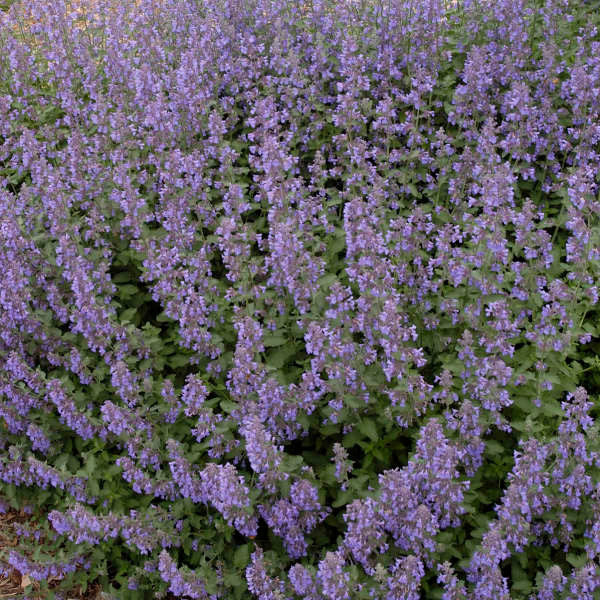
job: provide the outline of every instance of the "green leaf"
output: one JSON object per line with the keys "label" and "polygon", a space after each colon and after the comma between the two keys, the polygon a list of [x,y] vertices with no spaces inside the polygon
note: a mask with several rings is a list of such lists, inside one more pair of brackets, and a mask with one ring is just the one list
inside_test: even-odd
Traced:
{"label": "green leaf", "polygon": [[169,357],[168,361],[170,366],[176,368],[186,366],[189,364],[190,356],[181,354],[176,354]]}
{"label": "green leaf", "polygon": [[373,441],[377,441],[379,437],[376,425],[373,419],[366,418],[362,420],[358,423],[358,428],[360,432],[367,436]]}
{"label": "green leaf", "polygon": [[511,564],[512,586],[512,590],[523,592],[526,594],[530,591],[532,586],[526,573],[520,563],[520,559],[523,557],[514,557],[519,559],[519,561],[513,560]]}
{"label": "green leaf", "polygon": [[279,349],[270,353],[269,354],[266,361],[267,365],[271,366],[278,369],[288,362],[290,358],[298,352],[299,348],[296,344],[288,343],[287,345],[281,346],[280,345]]}
{"label": "green leaf", "polygon": [[227,586],[235,588],[240,587],[245,585],[245,581],[236,573],[228,573],[223,576],[223,581]]}
{"label": "green leaf", "polygon": [[350,502],[354,499],[354,492],[350,490],[344,490],[339,493],[336,498],[332,503],[332,508],[337,508],[342,506]]}
{"label": "green leaf", "polygon": [[526,595],[528,595],[532,588],[532,586],[530,582],[524,579],[522,579],[515,581],[513,576],[513,583],[511,587],[511,591],[517,591],[521,592]]}
{"label": "green leaf", "polygon": [[126,284],[118,287],[118,294],[120,298],[126,299],[130,298],[134,296],[140,292],[137,286],[130,284]]}
{"label": "green leaf", "polygon": [[126,321],[131,322],[133,318],[137,312],[137,308],[133,307],[125,310],[121,313],[121,321]]}
{"label": "green leaf", "polygon": [[113,277],[112,278],[112,282],[115,283],[126,283],[130,281],[131,281],[131,273],[128,271],[123,271],[118,273]]}
{"label": "green leaf", "polygon": [[566,557],[567,562],[576,568],[580,568],[587,564],[588,560],[587,555],[583,554],[578,556],[572,553],[568,553]]}
{"label": "green leaf", "polygon": [[96,464],[97,464],[95,455],[91,454],[90,453],[85,460],[84,467],[85,472],[90,475],[93,474],[96,468]]}
{"label": "green leaf", "polygon": [[265,347],[277,347],[286,344],[289,340],[285,337],[281,335],[276,335],[265,335],[263,339],[263,343]]}
{"label": "green leaf", "polygon": [[248,543],[237,548],[234,554],[233,561],[234,566],[239,569],[246,567],[249,562],[250,556],[250,548]]}
{"label": "green leaf", "polygon": [[357,429],[353,429],[351,432],[345,435],[343,440],[343,444],[345,448],[350,448],[357,444],[361,440],[363,436],[362,432]]}
{"label": "green leaf", "polygon": [[346,248],[346,242],[345,235],[342,234],[336,237],[333,242],[328,245],[328,252],[334,255],[340,252]]}
{"label": "green leaf", "polygon": [[57,459],[54,462],[54,468],[59,469],[57,470],[65,471],[67,463],[70,457],[70,455],[66,453],[62,453],[64,454],[59,455]]}
{"label": "green leaf", "polygon": [[332,284],[338,280],[337,274],[329,273],[320,278],[318,282],[321,288],[325,290],[329,289],[329,288]]}
{"label": "green leaf", "polygon": [[87,489],[91,495],[96,496],[100,495],[100,489],[98,480],[94,479],[89,479],[87,483]]}
{"label": "green leaf", "polygon": [[238,409],[239,407],[237,403],[230,400],[223,399],[225,400],[221,400],[219,404],[222,410],[227,413],[230,413]]}
{"label": "green leaf", "polygon": [[564,416],[564,412],[557,401],[553,399],[549,399],[545,398],[547,399],[542,399],[541,410],[544,415],[551,416]]}
{"label": "green leaf", "polygon": [[496,455],[505,453],[505,448],[498,442],[494,440],[486,440],[485,442],[486,448],[486,452]]}
{"label": "green leaf", "polygon": [[299,469],[302,465],[304,461],[302,456],[288,454],[284,456],[281,462],[280,469],[286,473],[290,473],[295,471]]}

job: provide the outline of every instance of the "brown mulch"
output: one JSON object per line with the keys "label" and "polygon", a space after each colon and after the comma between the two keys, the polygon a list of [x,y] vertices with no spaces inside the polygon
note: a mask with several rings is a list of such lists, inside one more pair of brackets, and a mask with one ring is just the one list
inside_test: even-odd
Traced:
{"label": "brown mulch", "polygon": [[[16,522],[23,522],[26,517],[25,512],[15,512],[11,511],[0,515],[0,547],[5,548],[17,545],[17,539],[12,534],[12,524]],[[0,598],[10,598],[18,595],[23,591],[22,583],[27,583],[27,579],[15,570],[9,577],[0,576]]]}
{"label": "brown mulch", "polygon": [[[0,600],[5,599],[21,597],[25,588],[33,583],[34,593],[41,588],[37,582],[31,580],[28,574],[21,573],[15,570],[7,577],[0,576]],[[12,510],[0,515],[0,548],[4,549],[9,547],[13,547],[17,545],[17,539],[14,534],[13,524],[27,522],[33,516],[26,514],[24,510],[16,511]],[[85,593],[79,587],[69,591],[64,595],[70,600],[100,600],[102,590],[98,584],[89,586]],[[33,596],[38,600],[45,600],[40,596]],[[50,581],[50,587],[52,587],[52,581]],[[58,579],[55,584],[58,584]]]}

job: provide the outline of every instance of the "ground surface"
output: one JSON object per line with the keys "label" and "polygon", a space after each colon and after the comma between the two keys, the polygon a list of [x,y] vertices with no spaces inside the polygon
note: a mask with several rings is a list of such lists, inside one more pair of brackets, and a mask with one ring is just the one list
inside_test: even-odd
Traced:
{"label": "ground surface", "polygon": [[[17,545],[17,537],[14,526],[32,519],[36,517],[28,515],[22,510],[20,511],[9,511],[0,515],[0,546],[5,548]],[[37,586],[35,582],[32,582],[27,574],[23,574],[15,570],[8,576],[4,576],[0,575],[0,600],[6,598],[21,598],[26,587],[33,583],[34,591]],[[75,589],[68,592],[66,596],[66,600],[101,600],[100,588],[96,586],[92,586],[84,593],[79,589]],[[43,600],[42,596],[37,595],[29,598]]]}

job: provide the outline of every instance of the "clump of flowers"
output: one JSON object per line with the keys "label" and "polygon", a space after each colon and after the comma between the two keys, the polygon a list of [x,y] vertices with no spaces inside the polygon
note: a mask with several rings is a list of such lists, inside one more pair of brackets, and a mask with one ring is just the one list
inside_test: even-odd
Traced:
{"label": "clump of flowers", "polygon": [[17,0],[0,11],[0,501],[3,510],[27,505],[32,522],[15,524],[16,547],[0,548],[0,570],[25,573],[50,597],[62,587],[99,581],[114,597],[288,600],[468,600],[593,599],[600,588],[600,439],[598,435],[600,234],[600,18],[592,3],[563,0],[380,1],[196,0],[81,1]]}

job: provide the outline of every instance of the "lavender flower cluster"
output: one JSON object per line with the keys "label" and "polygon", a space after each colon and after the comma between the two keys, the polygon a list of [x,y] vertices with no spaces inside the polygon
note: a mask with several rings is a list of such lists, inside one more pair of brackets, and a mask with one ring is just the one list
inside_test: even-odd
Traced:
{"label": "lavender flower cluster", "polygon": [[2,506],[32,505],[38,531],[21,530],[16,548],[0,549],[2,573],[15,568],[48,589],[49,580],[99,582],[121,599],[160,598],[291,600],[592,600],[600,597],[600,330],[600,10],[575,0],[135,0],[18,0],[0,14],[0,483]]}

